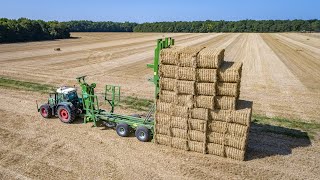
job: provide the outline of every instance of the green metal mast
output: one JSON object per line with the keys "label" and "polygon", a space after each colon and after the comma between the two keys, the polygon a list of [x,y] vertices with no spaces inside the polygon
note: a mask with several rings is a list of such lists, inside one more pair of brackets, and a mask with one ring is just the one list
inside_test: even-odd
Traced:
{"label": "green metal mast", "polygon": [[168,38],[162,39],[158,39],[157,42],[157,47],[155,48],[154,55],[154,63],[152,64],[147,64],[148,69],[149,68],[152,68],[154,72],[153,77],[150,81],[154,83],[155,87],[155,99],[159,98],[158,97],[160,87],[159,86],[159,73],[158,71],[159,67],[160,53],[162,49],[167,48],[168,48],[174,45],[174,39],[170,37]]}

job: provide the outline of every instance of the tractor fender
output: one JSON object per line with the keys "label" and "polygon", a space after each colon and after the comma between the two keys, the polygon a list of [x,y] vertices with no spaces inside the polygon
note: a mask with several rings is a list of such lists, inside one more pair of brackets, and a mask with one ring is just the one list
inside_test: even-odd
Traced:
{"label": "tractor fender", "polygon": [[68,108],[73,111],[77,109],[75,107],[71,102],[60,102],[62,103],[58,103],[57,108],[57,109],[61,106],[63,106],[67,108]]}

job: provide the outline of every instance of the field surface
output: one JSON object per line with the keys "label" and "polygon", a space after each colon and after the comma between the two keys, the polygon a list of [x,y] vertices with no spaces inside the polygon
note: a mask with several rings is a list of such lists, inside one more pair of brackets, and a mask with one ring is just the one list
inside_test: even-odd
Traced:
{"label": "field surface", "polygon": [[[239,61],[244,63],[240,98],[254,102],[253,110],[255,114],[271,117],[282,117],[305,122],[320,122],[320,36],[313,34],[285,33],[263,34],[234,34],[216,33],[196,34],[176,33],[172,34],[152,33],[72,33],[73,39],[26,43],[0,44],[0,77],[55,86],[68,85],[76,85],[75,77],[88,74],[88,81],[97,83],[97,91],[102,92],[104,84],[114,84],[122,86],[122,95],[153,99],[154,86],[146,80],[152,76],[152,71],[146,67],[146,63],[152,63],[156,39],[166,36],[174,37],[178,46],[189,46],[193,45],[225,48],[226,61]],[[41,93],[4,88],[0,86],[0,115],[1,119],[0,136],[0,179],[105,179],[135,179],[211,179],[216,178],[233,179],[317,179],[320,168],[320,144],[317,136],[314,140],[289,136],[279,133],[274,133],[264,130],[277,128],[264,125],[254,124],[250,134],[247,161],[239,162],[208,155],[186,152],[150,143],[140,143],[134,137],[119,138],[113,130],[101,128],[91,128],[91,124],[81,125],[81,119],[75,123],[66,125],[55,119],[44,121],[36,111],[35,100],[45,101],[46,95]],[[296,132],[291,129],[280,128],[280,132]],[[128,109],[118,109],[123,113],[133,113]],[[54,51],[59,46],[62,51]]]}

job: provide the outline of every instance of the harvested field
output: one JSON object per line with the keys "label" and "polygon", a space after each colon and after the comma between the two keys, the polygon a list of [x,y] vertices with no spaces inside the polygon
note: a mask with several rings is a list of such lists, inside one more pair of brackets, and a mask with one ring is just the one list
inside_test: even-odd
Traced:
{"label": "harvested field", "polygon": [[[247,161],[241,162],[193,152],[188,152],[150,143],[140,143],[134,137],[122,138],[116,135],[115,131],[102,128],[91,128],[91,124],[83,125],[81,119],[70,125],[62,124],[57,118],[45,122],[36,111],[35,99],[46,101],[46,95],[34,92],[27,92],[1,88],[0,99],[0,114],[1,118],[0,139],[0,179],[108,179],[152,179],[182,179],[186,178],[201,179],[318,179],[320,159],[320,144],[317,136],[311,141],[305,138],[298,138],[272,132],[272,130],[296,132],[296,130],[274,126],[254,124],[251,129],[248,148]],[[240,99],[254,101],[253,114],[291,118],[307,122],[315,121],[320,123],[320,57],[319,36],[293,33],[257,34],[253,33],[247,34],[190,34],[179,33],[164,35],[176,37],[176,45],[186,46],[191,45],[225,48],[225,60],[243,62]],[[0,75],[14,79],[49,84],[55,86],[76,84],[75,77],[86,74],[89,82],[97,82],[97,91],[101,91],[104,84],[114,84],[121,85],[124,96],[135,96],[152,99],[154,92],[153,85],[146,80],[152,76],[152,71],[145,66],[152,62],[155,39],[163,37],[163,33],[73,33],[74,39],[26,43],[0,44]],[[192,114],[194,119],[205,119],[208,114],[200,109]],[[194,141],[191,146],[196,152],[201,152],[202,145]],[[195,131],[201,131],[202,126],[200,121],[192,125]],[[175,137],[172,141],[178,141],[180,149],[184,148],[184,142]],[[170,144],[172,140],[162,136],[163,143]],[[129,110],[119,109],[119,113],[133,113]],[[227,142],[237,147],[242,147],[231,140]],[[229,148],[226,153],[237,154]],[[59,47],[62,51],[53,51]],[[204,93],[219,93],[204,91]]]}

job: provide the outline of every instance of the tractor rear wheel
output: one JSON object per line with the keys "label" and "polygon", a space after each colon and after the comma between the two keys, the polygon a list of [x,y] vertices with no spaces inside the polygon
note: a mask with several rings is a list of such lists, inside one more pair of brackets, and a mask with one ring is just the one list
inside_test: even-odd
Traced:
{"label": "tractor rear wheel", "polygon": [[57,110],[57,113],[59,118],[61,122],[66,123],[70,123],[74,121],[75,117],[75,112],[70,109],[70,108],[63,106],[59,106]]}
{"label": "tractor rear wheel", "polygon": [[141,126],[137,128],[135,132],[135,134],[136,138],[140,141],[145,142],[149,141],[151,138],[151,133],[149,129],[143,126]]}
{"label": "tractor rear wheel", "polygon": [[125,123],[119,123],[118,125],[117,123],[116,130],[117,134],[122,137],[126,137],[128,136],[130,131],[129,130],[129,125]]}
{"label": "tractor rear wheel", "polygon": [[47,104],[43,104],[45,105],[41,105],[40,108],[40,114],[43,116],[41,117],[47,118],[51,118],[52,116],[52,112],[51,107]]}

